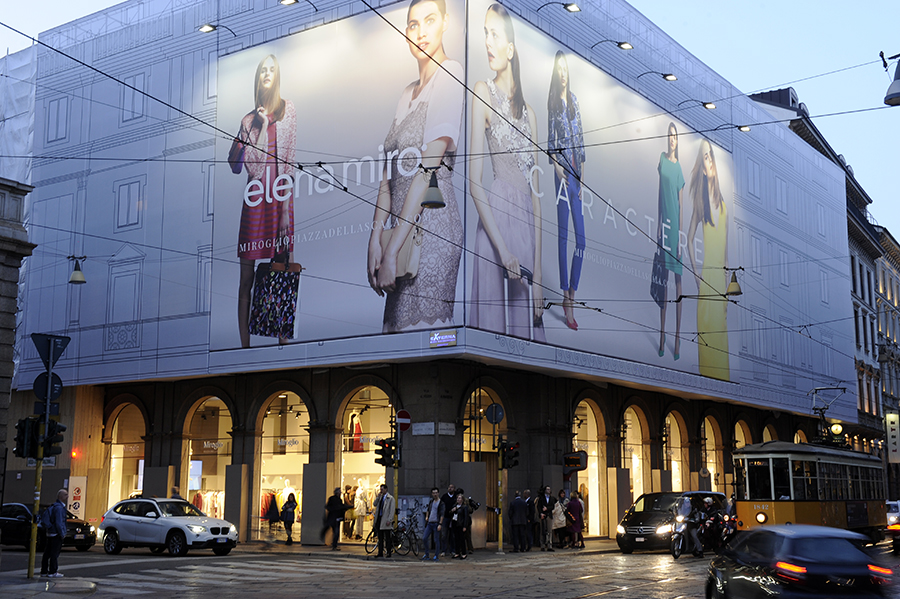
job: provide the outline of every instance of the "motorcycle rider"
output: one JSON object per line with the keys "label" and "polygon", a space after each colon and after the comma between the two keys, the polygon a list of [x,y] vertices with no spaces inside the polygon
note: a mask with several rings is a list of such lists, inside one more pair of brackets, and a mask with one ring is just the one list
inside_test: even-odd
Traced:
{"label": "motorcycle rider", "polygon": [[700,532],[702,527],[706,520],[714,515],[713,502],[712,497],[705,497],[701,505],[694,505],[692,501],[692,510],[687,520],[689,524],[689,533],[694,543],[694,547],[693,556],[703,558],[703,545],[700,539]]}

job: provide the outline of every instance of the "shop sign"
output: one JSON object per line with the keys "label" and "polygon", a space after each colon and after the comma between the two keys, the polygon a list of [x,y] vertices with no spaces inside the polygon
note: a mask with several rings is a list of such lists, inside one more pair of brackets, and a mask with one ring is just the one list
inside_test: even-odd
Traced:
{"label": "shop sign", "polygon": [[885,414],[885,420],[887,431],[887,440],[888,458],[890,463],[896,463],[900,462],[900,415],[895,412],[889,412]]}
{"label": "shop sign", "polygon": [[438,434],[440,435],[455,436],[456,432],[455,427],[455,423],[439,422],[438,425]]}
{"label": "shop sign", "polygon": [[123,447],[123,451],[126,453],[143,453],[143,444],[130,444]]}
{"label": "shop sign", "polygon": [[435,422],[420,422],[418,423],[412,423],[412,435],[435,435]]}
{"label": "shop sign", "polygon": [[292,439],[280,438],[279,437],[278,442],[278,446],[291,447],[296,446],[300,444],[299,440],[291,438]]}
{"label": "shop sign", "polygon": [[430,348],[451,347],[457,345],[457,329],[451,329],[453,330],[448,330],[432,332],[430,336],[429,343]]}

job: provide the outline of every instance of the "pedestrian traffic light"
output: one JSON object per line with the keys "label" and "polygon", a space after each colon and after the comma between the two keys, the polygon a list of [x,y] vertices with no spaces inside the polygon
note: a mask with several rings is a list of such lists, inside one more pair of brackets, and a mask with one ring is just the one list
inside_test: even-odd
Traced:
{"label": "pedestrian traffic light", "polygon": [[387,467],[395,467],[395,462],[394,458],[395,454],[396,442],[393,438],[378,440],[375,443],[377,447],[376,453],[379,457],[375,459],[375,463]]}
{"label": "pedestrian traffic light", "polygon": [[520,445],[517,441],[516,443],[503,443],[504,446],[502,456],[504,469],[510,469],[518,465],[519,449]]}
{"label": "pedestrian traffic light", "polygon": [[61,454],[62,450],[58,445],[63,442],[64,438],[62,434],[68,427],[54,420],[49,420],[47,424],[47,429],[45,433],[43,445],[44,451],[43,455],[46,457]]}
{"label": "pedestrian traffic light", "polygon": [[16,427],[15,445],[13,451],[15,456],[23,458],[33,458],[37,457],[37,446],[36,442],[38,421],[32,417],[18,420]]}

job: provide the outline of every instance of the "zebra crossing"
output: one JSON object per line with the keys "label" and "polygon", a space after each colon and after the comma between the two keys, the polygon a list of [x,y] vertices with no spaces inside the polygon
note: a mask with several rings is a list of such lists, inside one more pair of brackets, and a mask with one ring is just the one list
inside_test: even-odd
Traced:
{"label": "zebra crossing", "polygon": [[311,558],[303,560],[235,559],[214,564],[189,564],[167,569],[155,568],[128,573],[114,574],[103,577],[78,577],[78,579],[96,584],[98,597],[110,593],[116,596],[126,597],[150,594],[166,594],[183,593],[194,588],[214,592],[216,587],[224,588],[236,584],[301,582],[328,575],[345,576],[358,576],[370,572],[403,567],[403,564],[395,564],[336,558],[328,559]]}

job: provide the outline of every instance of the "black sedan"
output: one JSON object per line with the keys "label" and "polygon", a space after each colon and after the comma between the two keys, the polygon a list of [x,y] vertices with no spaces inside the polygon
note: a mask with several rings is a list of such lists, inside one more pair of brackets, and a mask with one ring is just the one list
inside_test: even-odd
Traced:
{"label": "black sedan", "polygon": [[642,494],[625,515],[623,519],[617,527],[616,541],[622,553],[629,554],[636,550],[668,550],[670,546],[675,504],[680,497],[687,497],[699,507],[707,496],[712,498],[714,509],[725,511],[725,494],[716,492],[687,491],[689,492],[662,492]]}
{"label": "black sedan", "polygon": [[833,599],[875,597],[883,597],[894,573],[891,569],[880,564],[863,548],[871,540],[863,535],[841,529],[804,525],[785,525],[758,528],[741,534],[711,561],[706,587],[706,598],[722,598],[745,599],[778,597],[782,599],[820,597],[827,597]]}
{"label": "black sedan", "polygon": [[[7,545],[20,545],[28,548],[30,541],[32,516],[29,508],[23,504],[17,503],[11,503],[0,506],[0,543]],[[74,547],[79,551],[88,551],[96,542],[96,528],[67,511],[67,533],[63,541],[63,547]],[[44,529],[39,527],[38,531],[37,546],[38,550],[42,550],[46,539]]]}

